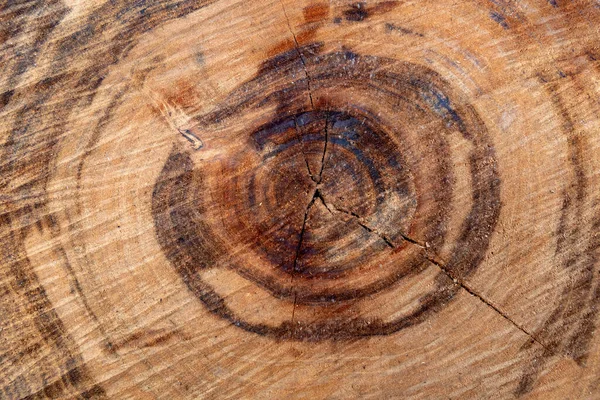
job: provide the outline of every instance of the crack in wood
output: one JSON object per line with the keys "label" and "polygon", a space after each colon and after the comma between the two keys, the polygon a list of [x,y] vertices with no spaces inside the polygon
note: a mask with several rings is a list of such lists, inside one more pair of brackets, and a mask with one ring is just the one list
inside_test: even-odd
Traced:
{"label": "crack in wood", "polygon": [[[324,128],[325,134],[325,144],[324,142],[323,152],[321,160],[321,165],[318,178],[317,184],[320,184],[322,180],[322,177],[325,165],[325,159],[327,152],[328,145],[329,139],[328,125],[329,123],[329,113],[326,113],[325,120],[325,124]],[[317,193],[316,191],[315,194]]]}
{"label": "crack in wood", "polygon": [[316,183],[317,181],[314,177],[310,169],[310,168],[306,154],[303,149],[302,146],[302,136],[299,130],[298,124],[297,121],[297,117],[295,114],[293,117],[297,140],[300,145],[302,149],[304,159],[308,174],[311,180]]}
{"label": "crack in wood", "polygon": [[[508,316],[508,314],[500,309],[465,282],[453,274],[446,266],[439,256],[432,251],[426,243],[424,244],[414,239],[403,233],[397,233],[406,241],[425,250],[425,258],[433,264],[437,266],[439,270],[455,283],[472,296],[476,298],[519,330],[544,349],[549,351],[549,348],[539,340],[530,332],[521,325]],[[395,249],[398,247],[389,238],[361,221],[362,218],[357,214],[339,207],[332,203],[330,207],[322,194],[318,189],[315,193],[329,212],[334,215],[334,211],[348,215],[354,219],[356,223],[368,232],[378,236],[390,249]]]}
{"label": "crack in wood", "polygon": [[282,1],[280,0],[280,2],[286,21],[289,30],[293,38],[295,45],[296,51],[298,55],[303,66],[304,73],[306,77],[307,83],[308,94],[312,110],[315,110],[312,94],[311,87],[311,80],[307,70],[306,63],[304,58],[300,50],[300,47],[295,34],[292,29],[291,24],[284,5]]}
{"label": "crack in wood", "polygon": [[[297,292],[293,288],[293,283],[301,248],[303,241],[309,213],[311,208],[317,199],[320,199],[327,208],[327,206],[319,190],[319,186],[322,180],[322,175],[324,168],[328,142],[329,138],[328,132],[329,114],[326,112],[325,119],[325,143],[323,147],[323,153],[321,159],[321,164],[319,174],[317,180],[313,177],[305,153],[304,156],[305,162],[310,179],[318,185],[315,188],[311,199],[306,208],[302,226],[298,243],[293,263],[293,268],[291,274],[291,280],[292,290],[294,290],[294,299],[291,318],[292,332],[295,328],[294,327],[295,310],[297,305]],[[300,135],[298,128],[296,117],[294,115],[294,123],[296,130],[296,134]],[[301,145],[301,137],[298,138]],[[311,106],[312,104],[312,96],[311,98]]]}
{"label": "crack in wood", "polygon": [[297,291],[293,289],[293,284],[295,276],[295,272],[297,271],[297,264],[304,237],[306,226],[307,221],[310,210],[315,202],[318,191],[316,188],[305,210],[305,212],[302,227],[300,233],[295,255],[293,262],[293,267],[291,272],[291,276],[290,283],[294,292],[294,299],[291,318],[292,333],[294,329],[294,324],[295,310],[297,303]]}

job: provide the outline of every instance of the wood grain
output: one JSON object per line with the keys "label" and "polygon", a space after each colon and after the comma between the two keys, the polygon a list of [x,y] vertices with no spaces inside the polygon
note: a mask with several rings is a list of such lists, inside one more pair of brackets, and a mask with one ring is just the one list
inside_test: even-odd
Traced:
{"label": "wood grain", "polygon": [[460,1],[187,1],[61,1],[0,2],[0,398],[229,398],[592,399],[600,397],[600,343],[597,332],[600,297],[600,43],[600,3],[594,0]]}

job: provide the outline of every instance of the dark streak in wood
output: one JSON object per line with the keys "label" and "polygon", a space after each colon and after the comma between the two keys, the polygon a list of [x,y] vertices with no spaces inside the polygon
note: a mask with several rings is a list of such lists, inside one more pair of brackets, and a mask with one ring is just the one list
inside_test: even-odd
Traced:
{"label": "dark streak in wood", "polygon": [[424,37],[425,35],[421,33],[413,31],[412,29],[407,28],[391,23],[387,23],[386,22],[385,27],[388,32],[398,32],[407,35],[412,35],[420,37]]}
{"label": "dark streak in wood", "polygon": [[[53,160],[58,152],[59,139],[70,113],[79,106],[89,105],[103,80],[108,68],[130,49],[137,37],[161,23],[181,17],[206,5],[207,1],[192,1],[140,2],[132,3],[113,1],[101,7],[70,36],[51,41],[55,28],[70,11],[59,1],[35,1],[21,8],[18,3],[9,2],[0,6],[0,39],[12,38],[20,46],[2,69],[10,87],[16,87],[26,72],[36,67],[37,55],[44,46],[49,48],[44,52],[54,57],[49,63],[50,73],[33,86],[6,91],[2,95],[2,108],[14,106],[16,118],[4,145],[0,167],[0,189],[14,197],[35,199],[27,206],[10,204],[0,223],[2,257],[14,280],[14,296],[22,297],[27,305],[27,310],[19,310],[33,317],[41,337],[47,345],[53,347],[65,360],[63,365],[42,364],[29,373],[50,376],[62,376],[57,383],[49,383],[45,388],[31,396],[36,397],[42,394],[63,395],[69,393],[84,398],[104,397],[103,388],[93,384],[75,345],[63,326],[61,321],[40,284],[25,254],[23,242],[30,232],[29,219],[35,225],[47,215],[45,196],[35,197],[31,193],[43,193],[49,178]],[[17,380],[11,384],[0,381],[1,391],[9,397],[27,397],[32,390],[25,385],[17,387],[21,381]],[[66,64],[73,53],[87,60],[83,70],[75,72]],[[115,19],[120,25],[121,34],[107,43],[102,34],[109,26],[113,28]],[[26,101],[13,105],[13,100],[22,98]],[[26,227],[13,230],[14,225]],[[15,320],[26,319],[13,315]],[[25,31],[26,25],[34,29]]]}
{"label": "dark streak in wood", "polygon": [[[571,181],[564,190],[561,214],[556,235],[557,239],[555,255],[562,263],[564,269],[569,271],[572,279],[563,291],[558,304],[539,330],[534,335],[545,344],[545,348],[537,351],[528,368],[524,373],[514,395],[521,396],[531,391],[545,365],[552,357],[563,356],[571,358],[581,366],[585,365],[598,311],[600,283],[596,269],[598,262],[600,243],[592,231],[585,229],[585,204],[590,195],[584,164],[585,159],[583,138],[578,133],[570,111],[564,104],[556,84],[540,76],[539,78],[562,121],[562,130],[567,140],[569,154],[568,159],[572,172]],[[593,218],[595,226],[600,226],[600,213],[596,213]]]}

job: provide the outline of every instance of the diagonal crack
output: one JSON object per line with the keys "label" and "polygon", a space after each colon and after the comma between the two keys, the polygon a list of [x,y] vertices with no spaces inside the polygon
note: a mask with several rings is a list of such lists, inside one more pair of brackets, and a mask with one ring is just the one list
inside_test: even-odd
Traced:
{"label": "diagonal crack", "polygon": [[[529,331],[520,324],[515,321],[505,312],[495,305],[481,294],[449,270],[439,256],[432,252],[427,243],[423,244],[416,240],[402,233],[398,233],[404,240],[425,250],[425,258],[440,269],[439,270],[455,283],[472,296],[476,298],[502,317],[521,332],[528,336],[531,340],[539,345],[546,350],[551,350],[539,340]],[[336,206],[335,204],[328,205],[323,196],[318,190],[314,193],[322,202],[330,213],[339,212],[350,216],[364,229],[380,237],[389,247],[393,249],[397,247],[392,241],[383,234],[363,223],[360,216],[355,213]]]}
{"label": "diagonal crack", "polygon": [[498,314],[531,339],[531,340],[539,345],[546,350],[551,351],[548,347],[540,341],[530,332],[520,324],[515,321],[505,312],[491,302],[465,282],[453,274],[445,265],[445,264],[436,259],[430,257],[426,255],[427,259],[433,264],[437,266],[448,278],[452,279],[454,283],[458,285],[472,296],[476,298]]}
{"label": "diagonal crack", "polygon": [[[373,234],[377,236],[386,243],[387,246],[393,249],[397,247],[391,240],[383,234],[379,232],[375,229],[370,227],[361,221],[361,219],[359,215],[355,213],[336,206],[335,204],[332,204],[331,208],[325,200],[322,194],[319,191],[318,195],[321,200],[330,213],[334,214],[332,210],[336,212],[342,213],[348,215],[353,218],[356,223],[368,232]],[[401,235],[404,239],[404,235]]]}

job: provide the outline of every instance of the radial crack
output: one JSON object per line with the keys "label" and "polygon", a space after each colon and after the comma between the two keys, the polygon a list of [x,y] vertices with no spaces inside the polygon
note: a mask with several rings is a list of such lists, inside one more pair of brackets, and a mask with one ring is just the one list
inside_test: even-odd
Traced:
{"label": "radial crack", "polygon": [[[354,219],[356,223],[368,232],[373,234],[377,236],[386,243],[387,246],[393,249],[397,247],[391,240],[383,234],[379,232],[375,229],[370,227],[361,221],[361,218],[355,213],[338,207],[334,204],[332,204],[333,209],[337,212],[345,214],[350,216]],[[329,207],[322,194],[318,192],[319,197],[327,209],[332,213],[332,208]]]}
{"label": "radial crack", "polygon": [[[309,213],[311,208],[314,204],[316,200],[320,195],[318,189],[315,188],[311,199],[306,207],[302,227],[300,233],[298,242],[293,263],[293,267],[291,273],[290,285],[293,285],[295,274],[297,270],[297,264],[304,237],[307,222]],[[297,293],[294,289],[294,299],[293,303],[291,319],[292,329],[292,337],[294,330],[294,323],[295,311],[297,303]]]}
{"label": "radial crack", "polygon": [[298,55],[303,66],[304,73],[306,77],[307,82],[307,86],[309,98],[312,110],[315,110],[314,104],[312,96],[311,85],[311,80],[307,70],[306,63],[304,58],[300,50],[300,47],[295,34],[292,29],[284,4],[282,0],[280,0],[280,4],[281,4],[284,15],[285,16],[288,28],[293,38],[295,45],[296,51]]}
{"label": "radial crack", "polygon": [[[320,184],[322,180],[322,177],[325,165],[325,161],[329,140],[329,134],[328,129],[329,119],[329,115],[330,114],[326,113],[324,131],[325,129],[325,141],[323,149],[323,152],[321,160],[321,165],[318,177],[318,179],[317,183]],[[324,199],[322,199],[324,204],[326,204],[325,203]]]}
{"label": "radial crack", "polygon": [[[524,334],[528,336],[531,340],[539,345],[546,350],[551,351],[548,347],[541,342],[530,332],[511,318],[504,312],[488,300],[466,283],[453,274],[446,266],[436,254],[432,252],[427,243],[424,244],[402,233],[398,233],[404,240],[425,250],[425,258],[440,269],[439,270],[461,288],[477,299],[498,314]],[[335,204],[328,205],[321,193],[317,190],[315,194],[323,203],[328,210],[333,214],[333,210],[350,216],[355,219],[358,224],[365,230],[378,236],[391,248],[398,247],[388,238],[362,222],[360,216],[355,213],[336,206]]]}
{"label": "radial crack", "polygon": [[448,270],[445,265],[435,260],[428,257],[428,260],[438,267],[442,273],[443,273],[455,283],[470,294],[475,297],[501,316],[519,330],[530,338],[531,340],[539,345],[546,350],[550,352],[550,349],[536,338],[532,333],[516,322],[505,313],[463,281],[459,279]]}
{"label": "radial crack", "polygon": [[334,212],[329,206],[324,199],[322,194],[318,188],[317,188],[315,192],[315,197],[320,200],[323,205],[327,210],[330,214],[334,215]]}
{"label": "radial crack", "polygon": [[[307,170],[308,174],[310,178],[313,182],[318,183],[318,182],[313,175],[310,169],[310,168],[306,154],[302,148],[302,151]],[[294,123],[297,139],[300,144],[301,148],[302,146],[302,136],[300,133],[298,125],[296,115],[292,118],[294,119]]]}
{"label": "radial crack", "polygon": [[396,247],[391,241],[391,240],[384,235],[371,228],[365,224],[357,220],[358,225],[370,233],[374,234],[377,236],[386,243],[387,246],[393,249]]}
{"label": "radial crack", "polygon": [[311,208],[314,204],[316,200],[319,196],[319,192],[316,188],[306,208],[304,216],[303,222],[295,255],[291,277],[293,282],[294,274],[297,270],[297,263],[302,245],[308,217]]}
{"label": "radial crack", "polygon": [[[314,112],[315,108],[314,103],[312,95],[311,83],[311,79],[307,69],[306,62],[302,53],[296,36],[293,30],[283,2],[284,1],[280,0],[280,2],[286,21],[289,31],[293,38],[295,46],[295,49],[298,55],[303,67],[304,74],[306,78],[308,94],[311,108]],[[317,183],[320,183],[322,171],[323,171],[323,160],[325,155],[323,154],[322,162],[318,180],[315,180],[310,170],[310,167],[305,153],[304,155],[305,161],[308,172],[311,179],[312,180]],[[297,121],[294,116],[294,121],[299,142],[301,143],[301,137],[298,130]],[[325,150],[327,146],[327,118],[325,127],[326,135]]]}

